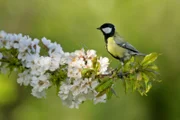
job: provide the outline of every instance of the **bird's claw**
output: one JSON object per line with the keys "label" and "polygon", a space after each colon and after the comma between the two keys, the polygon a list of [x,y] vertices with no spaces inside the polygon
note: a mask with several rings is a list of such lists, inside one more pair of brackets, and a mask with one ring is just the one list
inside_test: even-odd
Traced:
{"label": "bird's claw", "polygon": [[121,71],[118,73],[118,77],[121,79],[123,79],[123,72]]}
{"label": "bird's claw", "polygon": [[123,73],[121,70],[118,74],[118,76],[120,79],[124,79],[123,78],[128,76],[129,73]]}

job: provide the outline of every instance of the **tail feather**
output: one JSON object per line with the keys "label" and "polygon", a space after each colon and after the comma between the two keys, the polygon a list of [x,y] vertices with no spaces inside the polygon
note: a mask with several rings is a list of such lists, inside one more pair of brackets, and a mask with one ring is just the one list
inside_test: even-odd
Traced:
{"label": "tail feather", "polygon": [[135,53],[130,54],[132,55],[134,55],[137,56],[135,55],[140,56],[144,56],[148,55],[143,53],[137,52]]}
{"label": "tail feather", "polygon": [[142,56],[146,56],[148,54],[141,53],[137,53],[137,55]]}

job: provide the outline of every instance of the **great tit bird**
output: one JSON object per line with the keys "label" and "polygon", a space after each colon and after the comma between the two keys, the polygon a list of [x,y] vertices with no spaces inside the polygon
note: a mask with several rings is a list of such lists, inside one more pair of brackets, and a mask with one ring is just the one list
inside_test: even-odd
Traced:
{"label": "great tit bird", "polygon": [[145,54],[141,53],[135,48],[132,45],[125,41],[124,40],[121,36],[119,36],[115,29],[115,26],[113,24],[109,23],[106,23],[102,25],[98,28],[96,29],[101,30],[102,34],[103,33],[106,45],[106,48],[109,53],[115,58],[119,60],[120,60],[120,61],[123,65],[127,60],[131,58],[131,56],[139,55],[141,56],[145,56]]}

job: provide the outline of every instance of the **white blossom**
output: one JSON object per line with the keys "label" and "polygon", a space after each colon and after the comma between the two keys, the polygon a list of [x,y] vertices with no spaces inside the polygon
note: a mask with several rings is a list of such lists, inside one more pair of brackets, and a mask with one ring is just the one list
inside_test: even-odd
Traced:
{"label": "white blossom", "polygon": [[39,92],[38,89],[39,88],[34,87],[32,90],[31,94],[36,97],[39,98],[45,98],[46,96],[46,92],[44,91]]}
{"label": "white blossom", "polygon": [[87,58],[91,59],[92,58],[96,57],[97,55],[96,56],[96,51],[94,50],[87,50]]}
{"label": "white blossom", "polygon": [[[107,97],[105,93],[101,96],[97,95],[100,94],[94,89],[99,85],[99,81],[93,77],[89,76],[85,76],[82,71],[86,69],[94,71],[97,73],[93,73],[93,76],[101,74],[108,74],[109,59],[105,57],[97,57],[96,50],[87,50],[83,49],[77,50],[71,53],[64,52],[60,44],[56,43],[57,42],[52,42],[44,37],[41,40],[44,46],[47,51],[47,55],[41,56],[41,49],[39,45],[40,41],[39,39],[33,39],[28,36],[24,36],[21,34],[15,34],[7,33],[3,31],[0,31],[0,49],[4,48],[8,50],[14,50],[18,53],[12,56],[17,58],[15,59],[19,60],[21,66],[17,66],[16,70],[22,67],[24,71],[18,73],[18,77],[17,81],[20,85],[31,86],[32,90],[31,94],[37,98],[41,98],[46,97],[46,90],[51,86],[53,81],[50,79],[54,76],[51,76],[53,72],[59,72],[55,70],[63,69],[66,73],[68,77],[61,81],[58,95],[61,99],[64,105],[68,106],[70,108],[79,108],[80,103],[81,105],[85,100],[90,100],[94,101],[94,104],[105,102]],[[3,65],[0,61],[1,68],[1,72],[5,72],[9,71],[9,63],[3,62]],[[5,53],[4,55],[3,50],[0,54],[0,59],[6,58]],[[60,67],[63,66],[63,68]]]}
{"label": "white blossom", "polygon": [[51,62],[50,71],[54,71],[59,68],[60,65],[62,65],[66,64],[68,60],[67,57],[68,56],[70,55],[68,53],[64,53],[64,52],[61,46],[55,42],[53,43],[51,43],[51,41],[47,39],[45,37],[43,38],[42,39],[43,44],[47,47],[45,48],[48,48],[48,53],[51,58]]}
{"label": "white blossom", "polygon": [[31,43],[31,50],[29,52],[31,51],[35,54],[39,54],[40,52],[40,46],[37,44],[39,44],[39,40],[38,39],[34,39]]}
{"label": "white blossom", "polygon": [[0,40],[4,39],[5,37],[6,35],[7,37],[7,33],[4,31],[0,31]]}
{"label": "white blossom", "polygon": [[42,42],[48,49],[51,45],[51,41],[47,39],[44,37],[42,38]]}
{"label": "white blossom", "polygon": [[18,74],[19,78],[18,77],[17,82],[21,85],[25,85],[25,86],[29,85],[30,81],[31,81],[32,77],[29,70],[25,70],[24,72]]}
{"label": "white blossom", "polygon": [[79,104],[80,104],[84,101],[86,100],[85,96],[80,93],[80,84],[79,82],[81,81],[75,81],[73,85],[67,84],[68,83],[63,83],[60,88],[59,96],[62,100],[63,104],[69,107],[70,108],[79,108]]}
{"label": "white blossom", "polygon": [[105,94],[101,95],[103,96],[95,97],[94,100],[94,104],[101,103],[105,103],[106,101],[107,95]]}
{"label": "white blossom", "polygon": [[61,54],[60,65],[64,65],[69,63],[70,61],[70,53],[66,52],[63,54]]}
{"label": "white blossom", "polygon": [[97,61],[100,63],[100,68],[99,73],[102,74],[107,74],[108,72],[107,71],[109,64],[109,59],[106,57],[102,58],[104,57],[99,57],[101,58]]}
{"label": "white blossom", "polygon": [[42,75],[48,70],[49,70],[51,63],[51,58],[49,57],[42,57],[44,56],[38,57],[34,56],[30,56],[30,61],[27,62],[26,66],[30,68],[31,68],[31,74],[34,75]]}
{"label": "white blossom", "polygon": [[43,70],[41,71],[45,71],[48,70],[51,64],[51,58],[49,57],[45,57],[41,56],[37,62],[36,65],[40,65],[38,66]]}
{"label": "white blossom", "polygon": [[85,50],[83,49],[79,50],[76,50],[73,54],[76,56],[81,57],[85,56]]}
{"label": "white blossom", "polygon": [[95,88],[99,83],[96,81],[92,81],[92,79],[90,78],[86,78],[84,79],[77,79],[72,82],[74,83],[63,82],[60,88],[59,95],[60,98],[62,99],[63,103],[64,104],[71,108],[78,108],[80,104],[84,101],[89,100],[94,100],[94,102],[95,104],[101,102],[105,102],[106,100],[106,96],[102,95],[104,96],[96,97],[98,93],[94,90]]}
{"label": "white blossom", "polygon": [[3,74],[7,74],[10,70],[10,68],[8,68],[8,64],[3,64],[0,68],[0,72]]}
{"label": "white blossom", "polygon": [[[31,46],[32,39],[27,36],[24,36],[24,37],[20,39],[19,44],[19,45],[18,51],[20,52],[24,52],[28,51],[32,50],[28,47]],[[29,49],[30,50],[28,50],[28,49]]]}
{"label": "white blossom", "polygon": [[30,68],[33,66],[35,66],[35,59],[39,59],[39,54],[27,54],[24,64],[25,67]]}
{"label": "white blossom", "polygon": [[[0,54],[0,59],[4,58],[3,57],[3,54],[1,52]],[[0,65],[1,67],[1,63],[0,61]]]}
{"label": "white blossom", "polygon": [[32,77],[31,86],[33,87],[32,91],[32,95],[38,98],[46,97],[45,96],[45,95],[44,91],[50,87],[51,85],[51,84],[49,80],[49,74],[45,74],[40,76],[39,77],[35,76]]}
{"label": "white blossom", "polygon": [[59,96],[60,96],[62,100],[66,100],[68,97],[71,87],[70,83],[69,85],[65,83],[63,83],[60,88]]}

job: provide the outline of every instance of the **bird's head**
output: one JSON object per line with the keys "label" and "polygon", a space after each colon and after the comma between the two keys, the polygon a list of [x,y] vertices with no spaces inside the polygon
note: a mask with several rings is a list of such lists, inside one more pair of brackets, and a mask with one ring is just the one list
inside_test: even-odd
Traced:
{"label": "bird's head", "polygon": [[105,37],[106,38],[113,36],[115,33],[115,26],[113,24],[109,23],[105,23],[98,28],[96,29],[101,30]]}

